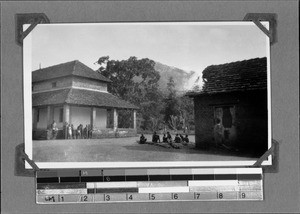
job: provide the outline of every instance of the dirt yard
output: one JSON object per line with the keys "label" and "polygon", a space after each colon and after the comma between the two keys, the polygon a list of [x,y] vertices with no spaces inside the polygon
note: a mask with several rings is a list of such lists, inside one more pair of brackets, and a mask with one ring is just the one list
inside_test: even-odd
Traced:
{"label": "dirt yard", "polygon": [[[33,160],[37,162],[94,162],[117,161],[195,161],[223,161],[254,160],[256,159],[228,151],[220,150],[203,151],[194,149],[194,136],[190,136],[191,143],[187,146],[185,146],[181,149],[169,148],[164,148],[159,146],[146,144],[137,144],[138,137],[121,138],[101,139],[56,140],[33,141]],[[152,139],[149,134],[146,139]]]}

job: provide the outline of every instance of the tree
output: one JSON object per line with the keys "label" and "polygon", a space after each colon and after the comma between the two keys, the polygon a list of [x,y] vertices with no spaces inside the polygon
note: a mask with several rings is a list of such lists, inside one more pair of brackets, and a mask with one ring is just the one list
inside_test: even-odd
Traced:
{"label": "tree", "polygon": [[[100,65],[98,72],[112,81],[108,86],[108,91],[113,94],[129,102],[134,104],[141,108],[137,115],[139,121],[144,129],[151,129],[151,117],[158,118],[160,117],[161,108],[162,104],[162,94],[158,86],[158,82],[160,78],[159,72],[154,69],[155,63],[154,61],[147,58],[139,59],[133,56],[128,58],[127,60],[110,60],[108,56],[104,56],[99,58],[99,59],[96,63]],[[128,127],[128,121],[122,117],[120,124],[125,122]]]}
{"label": "tree", "polygon": [[[134,103],[137,104],[141,102],[145,95],[154,88],[157,88],[160,77],[159,73],[154,69],[155,63],[154,61],[147,58],[139,59],[133,56],[126,60],[120,60],[122,61],[114,60],[110,60],[108,55],[100,58],[97,62],[100,66],[98,70],[101,74],[108,78],[113,82],[108,85],[109,92],[122,98],[126,100],[129,100]],[[133,92],[140,96],[131,96]]]}
{"label": "tree", "polygon": [[194,123],[194,103],[192,99],[186,96],[181,96],[183,97],[179,97],[178,102],[180,114],[181,121],[181,125],[183,130],[189,129],[193,129]]}
{"label": "tree", "polygon": [[173,130],[178,131],[176,130],[180,129],[180,124],[181,120],[180,122],[180,117],[172,115],[170,115],[169,125]]}
{"label": "tree", "polygon": [[168,84],[167,82],[167,87],[168,95],[166,99],[165,100],[164,118],[165,123],[170,125],[169,121],[171,120],[171,115],[175,116],[179,115],[178,104],[177,97],[174,80],[173,81],[173,77],[170,77],[169,80]]}

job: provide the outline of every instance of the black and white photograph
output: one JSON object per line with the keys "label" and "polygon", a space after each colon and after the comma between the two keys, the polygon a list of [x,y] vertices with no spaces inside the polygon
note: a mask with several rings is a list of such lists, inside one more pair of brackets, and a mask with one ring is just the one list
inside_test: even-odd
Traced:
{"label": "black and white photograph", "polygon": [[[25,151],[40,168],[115,167],[238,166],[251,165],[271,147],[271,130],[270,47],[269,37],[251,21],[233,22],[152,22],[57,24],[39,24],[24,40],[23,56],[24,78],[25,144]],[[268,22],[261,22],[268,29]],[[264,162],[270,165],[270,159]]]}

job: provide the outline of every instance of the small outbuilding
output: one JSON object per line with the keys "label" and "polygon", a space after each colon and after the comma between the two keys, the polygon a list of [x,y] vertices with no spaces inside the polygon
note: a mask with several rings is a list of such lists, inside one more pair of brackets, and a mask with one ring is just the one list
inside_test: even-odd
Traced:
{"label": "small outbuilding", "polygon": [[251,152],[255,154],[260,155],[268,149],[268,98],[267,75],[267,59],[265,58],[257,58],[218,65],[211,65],[204,69],[202,78],[204,82],[202,90],[189,92],[187,95],[194,99],[195,122],[195,139],[197,148],[206,149],[216,146],[219,146],[215,135],[216,125],[219,121],[223,146],[240,149]]}
{"label": "small outbuilding", "polygon": [[[32,89],[33,135],[33,139],[46,139],[46,134],[54,120],[57,125],[58,131],[57,138],[65,138],[64,129],[64,124],[71,124],[76,128],[81,124],[89,127],[93,138],[98,138],[122,136],[136,136],[136,112],[138,107],[115,96],[107,91],[107,85],[112,81],[77,60],[37,70],[32,72]],[[124,128],[118,126],[118,110],[129,110],[132,112],[131,127]]]}

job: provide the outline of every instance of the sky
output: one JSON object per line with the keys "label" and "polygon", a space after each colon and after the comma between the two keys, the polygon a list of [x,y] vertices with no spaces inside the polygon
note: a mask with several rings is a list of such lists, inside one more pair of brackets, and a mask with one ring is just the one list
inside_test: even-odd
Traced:
{"label": "sky", "polygon": [[138,59],[143,58],[147,58],[188,71],[193,70],[200,74],[208,66],[259,57],[263,57],[268,55],[267,43],[267,37],[256,25],[251,22],[221,22],[217,23],[207,22],[202,23],[192,22],[172,22],[170,23],[113,23],[91,24],[40,24],[30,33],[31,51],[32,70],[36,70],[40,66],[43,68],[57,64],[74,60],[78,60],[95,70],[99,68],[99,65],[94,64],[101,56],[108,56],[114,60],[122,60],[127,59],[131,56],[136,56]]}

